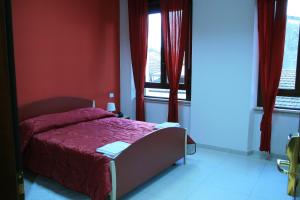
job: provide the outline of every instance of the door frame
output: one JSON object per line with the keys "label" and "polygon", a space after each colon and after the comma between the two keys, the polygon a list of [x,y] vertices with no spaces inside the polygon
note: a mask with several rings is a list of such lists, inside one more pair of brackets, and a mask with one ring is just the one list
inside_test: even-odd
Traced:
{"label": "door frame", "polygon": [[19,140],[18,119],[17,97],[16,92],[15,64],[14,61],[13,38],[12,17],[12,11],[11,0],[0,0],[0,92],[0,158],[1,180],[0,178],[1,186],[1,196],[5,194],[5,199],[13,199],[20,200],[24,199],[24,194],[23,173],[21,161],[20,144]]}

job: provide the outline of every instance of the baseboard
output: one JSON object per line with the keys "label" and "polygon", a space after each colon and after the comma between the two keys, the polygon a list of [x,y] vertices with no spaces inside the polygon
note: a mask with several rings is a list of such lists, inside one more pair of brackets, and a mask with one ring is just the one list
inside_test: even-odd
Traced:
{"label": "baseboard", "polygon": [[223,152],[235,154],[248,156],[249,155],[255,155],[259,157],[259,158],[266,159],[276,160],[277,159],[287,159],[287,157],[288,156],[279,154],[271,153],[270,156],[264,152],[252,150],[246,151],[237,150],[228,148],[215,146],[211,145],[203,144],[197,144],[197,147],[207,149]]}
{"label": "baseboard", "polygon": [[[272,153],[270,154],[270,158],[271,160],[282,159],[287,160],[287,158],[288,160],[287,155],[278,154],[274,153]],[[252,151],[252,154],[259,156],[261,158],[268,158],[268,154],[264,152],[258,151]]]}
{"label": "baseboard", "polygon": [[197,147],[208,149],[214,150],[222,152],[231,153],[241,155],[248,155],[252,154],[252,151],[243,151],[227,148],[210,145],[204,144],[197,144]]}

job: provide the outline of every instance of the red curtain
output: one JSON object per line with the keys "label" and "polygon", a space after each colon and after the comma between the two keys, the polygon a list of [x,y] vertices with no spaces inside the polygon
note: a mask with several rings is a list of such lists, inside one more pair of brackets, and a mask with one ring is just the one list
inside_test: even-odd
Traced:
{"label": "red curtain", "polygon": [[286,18],[287,0],[257,0],[258,12],[258,21],[259,43],[259,62],[260,84],[262,99],[263,110],[264,112],[260,127],[261,133],[261,139],[260,150],[265,151],[270,153],[270,147],[272,124],[272,114],[274,107],[280,79],[283,60],[285,37]]}
{"label": "red curtain", "polygon": [[168,79],[170,87],[169,106],[168,117],[168,121],[177,122],[178,120],[178,93],[180,76],[182,68],[185,49],[186,49],[188,34],[189,3],[189,0],[160,0],[162,23],[163,36],[164,52],[165,59]]}
{"label": "red curtain", "polygon": [[148,31],[148,5],[147,7],[148,1],[146,0],[128,0],[129,23],[130,43],[132,64],[136,94],[136,119],[141,121],[145,121],[144,102],[144,89],[145,75],[147,56]]}

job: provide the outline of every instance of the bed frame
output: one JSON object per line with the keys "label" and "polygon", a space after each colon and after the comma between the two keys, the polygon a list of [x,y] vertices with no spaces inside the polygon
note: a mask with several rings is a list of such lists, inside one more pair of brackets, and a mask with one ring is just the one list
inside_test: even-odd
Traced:
{"label": "bed frame", "polygon": [[[181,128],[164,128],[166,129],[157,130],[137,141],[131,145],[113,160],[110,161],[110,165],[112,188],[110,196],[110,200],[116,200],[137,187],[173,164],[182,157],[185,165],[186,159],[186,147],[187,137],[185,129]],[[20,107],[19,110],[20,121],[43,114],[48,114],[68,111],[74,109],[88,107],[95,107],[95,102],[91,100],[74,97],[57,97],[38,101]]]}

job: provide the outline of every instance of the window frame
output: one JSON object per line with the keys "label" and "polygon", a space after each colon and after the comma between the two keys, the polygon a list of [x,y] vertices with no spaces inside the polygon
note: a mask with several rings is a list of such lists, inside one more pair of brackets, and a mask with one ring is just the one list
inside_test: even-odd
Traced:
{"label": "window frame", "polygon": [[[189,24],[189,33],[187,49],[185,51],[185,69],[184,84],[179,84],[179,90],[185,90],[186,92],[186,98],[184,99],[179,99],[182,100],[191,101],[191,73],[192,64],[191,60],[192,56],[192,2],[191,0],[190,7]],[[162,33],[161,31],[161,36],[162,40],[161,45],[161,66],[160,64],[161,70],[161,78],[160,76],[161,83],[145,82],[144,86],[146,90],[146,88],[161,89],[170,89],[169,85],[167,82],[167,76],[166,65],[164,57],[163,31]],[[150,14],[159,13],[161,12],[160,7],[160,1],[158,0],[148,0],[148,15]],[[144,97],[148,97],[162,99],[169,99],[164,97],[147,96]]]}
{"label": "window frame", "polygon": [[[299,27],[299,34],[298,39],[299,37],[298,43],[297,62],[296,70],[295,87],[294,89],[282,89],[278,88],[278,92],[276,96],[293,97],[300,97],[300,25]],[[261,90],[260,75],[259,75],[258,94],[259,94],[257,98],[257,104],[260,108],[262,105],[262,95]],[[294,108],[284,107],[280,107],[276,106],[276,108],[288,109],[295,110],[300,110],[300,108]]]}

